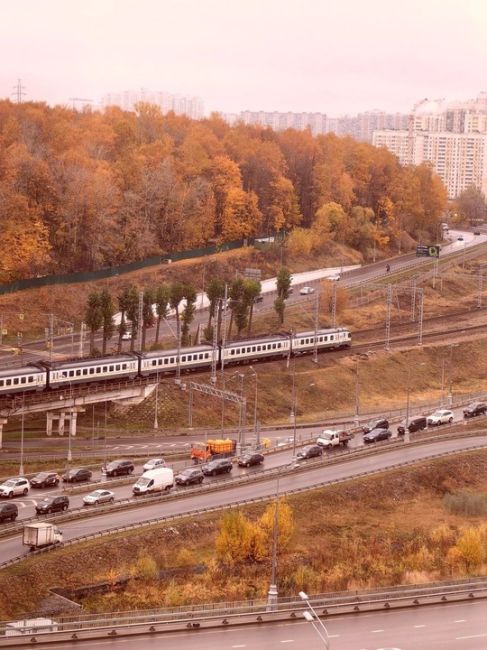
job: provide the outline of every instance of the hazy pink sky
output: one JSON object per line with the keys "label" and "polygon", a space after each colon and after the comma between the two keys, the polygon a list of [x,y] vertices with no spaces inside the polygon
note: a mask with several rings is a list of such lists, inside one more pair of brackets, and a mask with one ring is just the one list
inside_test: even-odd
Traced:
{"label": "hazy pink sky", "polygon": [[0,96],[9,97],[19,76],[26,87],[27,99],[68,104],[70,96],[99,100],[105,92],[144,88],[203,97],[206,110],[239,111],[245,109],[316,111],[334,114],[378,108],[406,111],[420,98],[468,98],[487,88],[487,0],[273,0],[61,0],[2,0],[0,32]]}

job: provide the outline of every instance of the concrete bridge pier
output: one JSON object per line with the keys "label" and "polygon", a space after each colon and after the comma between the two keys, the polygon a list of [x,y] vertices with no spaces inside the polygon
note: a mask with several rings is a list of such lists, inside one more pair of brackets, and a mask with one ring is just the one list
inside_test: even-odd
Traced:
{"label": "concrete bridge pier", "polygon": [[63,410],[58,413],[48,411],[46,414],[46,432],[47,436],[52,436],[53,428],[53,422],[58,419],[58,432],[59,436],[64,436],[65,428],[65,421],[68,420],[69,424],[69,434],[72,438],[76,436],[77,419],[78,413],[85,412],[85,408],[78,406]]}
{"label": "concrete bridge pier", "polygon": [[3,445],[3,426],[7,423],[8,419],[6,418],[0,418],[0,449],[2,449]]}

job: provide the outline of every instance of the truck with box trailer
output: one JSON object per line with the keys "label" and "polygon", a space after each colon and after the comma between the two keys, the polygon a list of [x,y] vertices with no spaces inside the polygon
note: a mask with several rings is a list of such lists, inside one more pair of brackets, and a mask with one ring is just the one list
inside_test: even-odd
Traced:
{"label": "truck with box trailer", "polygon": [[54,524],[46,522],[38,522],[38,523],[25,524],[23,531],[23,545],[29,546],[31,551],[50,546],[62,543],[63,537],[62,532]]}

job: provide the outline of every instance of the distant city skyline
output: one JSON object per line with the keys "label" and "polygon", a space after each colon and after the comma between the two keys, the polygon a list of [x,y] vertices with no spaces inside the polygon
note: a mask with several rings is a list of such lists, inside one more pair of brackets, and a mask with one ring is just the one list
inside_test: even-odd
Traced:
{"label": "distant city skyline", "polygon": [[385,0],[343,0],[340,4],[325,0],[165,0],[88,0],[77,4],[58,0],[20,0],[2,4],[2,21],[0,25],[0,96],[11,97],[17,78],[22,78],[27,100],[67,105],[74,96],[99,102],[105,93],[144,88],[204,99],[206,115],[213,111],[228,113],[243,111],[320,112],[335,116],[378,109],[389,113],[408,112],[417,99],[446,97],[456,99],[476,96],[480,90],[487,90],[482,61],[487,61],[487,5],[481,0],[411,0],[405,10]]}

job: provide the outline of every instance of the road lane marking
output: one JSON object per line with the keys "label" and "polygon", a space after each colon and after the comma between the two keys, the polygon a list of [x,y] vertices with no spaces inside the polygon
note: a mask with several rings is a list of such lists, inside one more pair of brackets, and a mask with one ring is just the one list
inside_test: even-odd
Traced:
{"label": "road lane marking", "polygon": [[472,635],[456,637],[456,640],[466,640],[478,638],[483,638],[487,637],[487,633],[483,633],[483,634]]}
{"label": "road lane marking", "polygon": [[294,641],[293,639],[289,639],[287,640],[282,640],[279,642],[284,643],[293,643]]}
{"label": "road lane marking", "polygon": [[420,624],[418,625],[414,625],[414,628],[424,628],[427,626],[424,624]]}
{"label": "road lane marking", "polygon": [[466,619],[458,619],[460,620],[456,620],[453,622],[457,623],[461,623],[466,622]]}
{"label": "road lane marking", "polygon": [[378,629],[374,630],[371,630],[370,633],[379,633],[384,632],[384,629]]}
{"label": "road lane marking", "polygon": [[244,644],[240,644],[242,645],[233,645],[230,647],[235,648],[244,648],[247,646]]}

